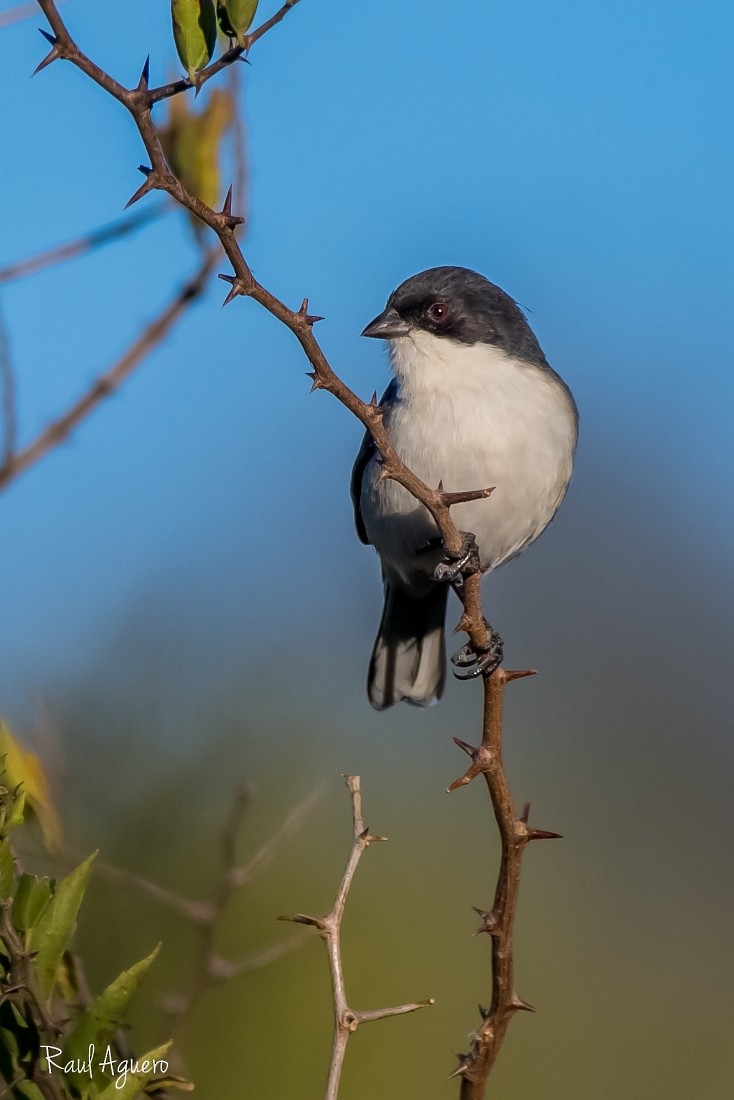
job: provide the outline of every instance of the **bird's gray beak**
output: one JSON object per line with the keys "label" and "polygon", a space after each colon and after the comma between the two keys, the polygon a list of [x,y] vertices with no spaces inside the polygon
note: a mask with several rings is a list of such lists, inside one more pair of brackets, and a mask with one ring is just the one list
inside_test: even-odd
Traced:
{"label": "bird's gray beak", "polygon": [[367,325],[361,334],[362,336],[383,339],[393,339],[406,336],[410,330],[409,324],[403,320],[394,308],[388,307]]}

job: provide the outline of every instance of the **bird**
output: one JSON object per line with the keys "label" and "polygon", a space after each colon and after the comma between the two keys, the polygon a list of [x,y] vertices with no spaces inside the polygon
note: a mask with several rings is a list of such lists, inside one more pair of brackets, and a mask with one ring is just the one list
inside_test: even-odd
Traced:
{"label": "bird", "polygon": [[[494,486],[491,496],[454,505],[450,515],[478,556],[477,567],[485,575],[517,556],[545,530],[561,504],[570,481],[578,436],[579,412],[569,387],[549,364],[523,312],[514,299],[482,275],[465,267],[445,266],[424,270],[401,283],[388,299],[385,309],[364,328],[362,336],[386,341],[393,376],[380,401],[383,425],[402,462],[429,486],[457,493]],[[380,558],[384,588],[384,607],[368,671],[368,699],[374,708],[381,711],[401,701],[423,708],[438,701],[445,687],[446,664],[444,634],[449,584],[440,577],[451,576],[457,589],[462,579],[441,564],[447,561],[438,529],[427,509],[396,481],[382,477],[381,456],[367,431],[352,469],[351,489],[356,529],[361,542],[372,545]],[[491,671],[490,660],[465,648],[452,659],[458,667],[475,663],[470,675]],[[494,632],[493,667],[502,661],[501,639]]]}

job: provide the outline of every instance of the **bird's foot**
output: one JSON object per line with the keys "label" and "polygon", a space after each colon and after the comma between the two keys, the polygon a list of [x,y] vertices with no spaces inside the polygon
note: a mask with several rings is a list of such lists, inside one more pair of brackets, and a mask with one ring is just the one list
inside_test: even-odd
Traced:
{"label": "bird's foot", "polygon": [[481,571],[481,567],[478,547],[475,535],[470,532],[461,532],[462,540],[462,547],[457,551],[444,549],[444,560],[437,565],[433,574],[434,581],[451,583],[455,588],[461,588],[466,578]]}
{"label": "bird's foot", "polygon": [[454,675],[461,680],[468,680],[483,675],[489,675],[502,663],[503,655],[503,642],[501,636],[485,621],[489,636],[486,643],[480,647],[468,643],[450,658],[454,667]]}

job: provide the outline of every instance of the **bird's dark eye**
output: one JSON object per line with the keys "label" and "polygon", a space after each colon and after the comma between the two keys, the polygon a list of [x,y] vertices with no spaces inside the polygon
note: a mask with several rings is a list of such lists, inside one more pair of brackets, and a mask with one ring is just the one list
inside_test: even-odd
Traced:
{"label": "bird's dark eye", "polygon": [[444,325],[449,321],[451,315],[448,305],[444,302],[435,302],[427,308],[427,314],[432,323],[439,326]]}

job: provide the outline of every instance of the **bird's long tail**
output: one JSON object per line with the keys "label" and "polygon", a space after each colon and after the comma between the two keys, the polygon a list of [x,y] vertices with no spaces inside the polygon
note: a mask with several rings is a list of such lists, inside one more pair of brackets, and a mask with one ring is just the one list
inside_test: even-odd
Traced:
{"label": "bird's long tail", "polygon": [[377,710],[383,710],[402,700],[424,707],[436,702],[443,693],[446,674],[444,631],[448,585],[435,585],[425,597],[413,598],[386,581],[384,609],[370,664],[368,676],[368,693],[370,702]]}

